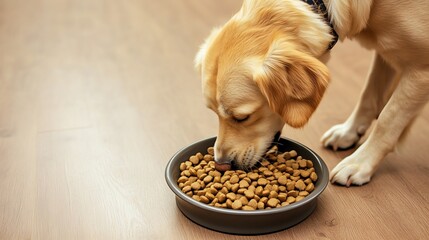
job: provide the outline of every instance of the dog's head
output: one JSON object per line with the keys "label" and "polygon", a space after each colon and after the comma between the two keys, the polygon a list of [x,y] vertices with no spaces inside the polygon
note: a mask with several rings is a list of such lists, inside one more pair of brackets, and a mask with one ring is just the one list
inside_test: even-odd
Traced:
{"label": "dog's head", "polygon": [[[282,12],[272,6],[265,6],[256,11],[256,6],[246,5],[246,1],[241,10],[227,23],[222,27],[214,30],[205,41],[195,59],[196,67],[201,72],[203,92],[207,107],[214,111],[218,115],[219,123],[219,131],[215,145],[215,160],[219,163],[228,163],[232,161],[240,168],[244,169],[249,168],[259,161],[266,150],[272,144],[274,136],[281,131],[285,123],[293,127],[301,127],[306,124],[308,120],[319,104],[328,82],[328,71],[325,65],[317,59],[302,39],[304,34],[296,24],[311,24],[300,22],[299,16],[296,21],[288,22],[291,18],[281,16]],[[329,43],[330,38],[323,38],[319,41]],[[250,11],[254,11],[249,18]]]}

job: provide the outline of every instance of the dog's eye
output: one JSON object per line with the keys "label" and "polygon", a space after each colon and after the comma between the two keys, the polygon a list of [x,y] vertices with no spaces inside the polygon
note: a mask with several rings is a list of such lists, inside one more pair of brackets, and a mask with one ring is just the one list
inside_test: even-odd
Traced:
{"label": "dog's eye", "polygon": [[246,121],[248,118],[249,120],[250,115],[248,115],[244,117],[233,117],[233,120],[238,123]]}

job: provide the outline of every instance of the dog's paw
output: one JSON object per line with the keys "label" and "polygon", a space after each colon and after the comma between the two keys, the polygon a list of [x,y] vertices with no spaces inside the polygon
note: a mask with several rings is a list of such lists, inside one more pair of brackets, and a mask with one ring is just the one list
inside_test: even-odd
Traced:
{"label": "dog's paw", "polygon": [[373,167],[367,162],[372,162],[368,159],[358,159],[352,155],[351,155],[340,162],[331,172],[331,183],[335,183],[349,187],[351,185],[362,185],[369,182],[374,171]]}
{"label": "dog's paw", "polygon": [[321,141],[324,147],[332,147],[335,151],[339,149],[346,149],[352,146],[358,142],[360,138],[366,131],[366,127],[362,126],[357,128],[346,123],[336,125],[331,128],[322,136]]}

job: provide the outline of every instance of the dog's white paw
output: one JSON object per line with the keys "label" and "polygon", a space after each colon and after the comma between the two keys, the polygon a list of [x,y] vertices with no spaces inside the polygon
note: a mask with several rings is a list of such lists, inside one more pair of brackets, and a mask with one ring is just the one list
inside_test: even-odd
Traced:
{"label": "dog's white paw", "polygon": [[349,187],[351,185],[362,185],[369,182],[374,171],[373,167],[369,163],[371,159],[359,159],[351,155],[340,162],[331,172],[331,183],[335,183]]}
{"label": "dog's white paw", "polygon": [[366,129],[364,126],[358,128],[346,123],[342,123],[344,124],[339,124],[332,127],[322,136],[321,141],[324,147],[332,147],[335,151],[339,149],[344,149],[348,148],[352,146],[359,141],[360,137],[365,133]]}

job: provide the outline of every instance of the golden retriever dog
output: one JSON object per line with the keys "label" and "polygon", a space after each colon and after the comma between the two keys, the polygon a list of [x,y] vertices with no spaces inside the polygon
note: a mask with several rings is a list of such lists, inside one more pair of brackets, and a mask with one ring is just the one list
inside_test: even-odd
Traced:
{"label": "golden retriever dog", "polygon": [[329,82],[329,72],[325,64],[329,58],[329,49],[337,34],[340,40],[348,38],[357,39],[364,47],[376,50],[374,60],[360,99],[352,114],[344,123],[334,126],[324,134],[321,140],[324,146],[331,147],[335,150],[349,147],[356,144],[376,118],[375,125],[365,142],[352,154],[341,161],[331,172],[331,181],[343,185],[361,185],[367,183],[385,156],[392,151],[405,130],[429,99],[429,10],[426,0],[323,0],[328,16],[315,10],[319,7],[300,0],[244,0],[241,9],[224,25],[213,30],[201,47],[195,59],[196,68],[201,72],[203,93],[207,107],[211,109],[219,116],[219,131],[215,146],[215,159],[218,164],[234,162],[239,168],[247,169],[255,165],[272,142],[275,135],[287,124],[293,127],[303,127],[317,107]]}

